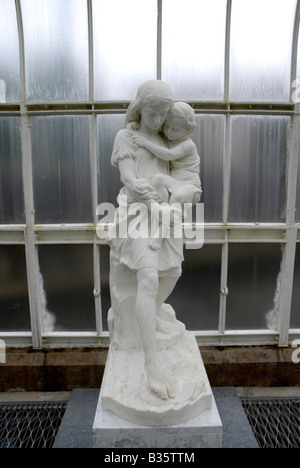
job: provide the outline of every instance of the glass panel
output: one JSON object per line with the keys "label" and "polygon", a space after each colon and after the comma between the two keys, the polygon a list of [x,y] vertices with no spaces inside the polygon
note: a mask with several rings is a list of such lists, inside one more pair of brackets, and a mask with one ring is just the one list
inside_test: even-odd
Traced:
{"label": "glass panel", "polygon": [[228,284],[229,292],[227,305],[226,324],[226,329],[236,330],[237,329],[245,330],[258,329],[276,329],[279,306],[281,251],[281,244],[229,244]]}
{"label": "glass panel", "polygon": [[23,18],[26,64],[27,92],[27,101],[38,101],[45,102],[54,101],[88,100],[88,37],[87,4],[86,0],[21,0]]}
{"label": "glass panel", "polygon": [[91,201],[91,178],[90,155],[90,133],[91,121],[89,116],[56,116],[54,117],[38,117],[32,118],[32,139],[35,205],[37,223],[78,223],[89,222],[93,219]]}
{"label": "glass panel", "polygon": [[300,329],[300,244],[297,244],[295,263],[294,277],[293,294],[292,304],[291,311],[291,319],[290,328]]}
{"label": "glass panel", "polygon": [[93,246],[89,245],[48,245],[46,246],[39,246],[40,278],[40,283],[42,298],[43,323],[45,332],[56,331],[95,331],[95,312],[93,291],[94,287],[93,282]]}
{"label": "glass panel", "polygon": [[123,184],[121,183],[119,170],[111,165],[111,156],[115,138],[118,131],[124,128],[125,115],[103,115],[98,117],[98,144],[99,148],[98,173],[98,199],[99,203],[104,202],[111,203],[117,206],[117,196]]}
{"label": "glass panel", "polygon": [[221,259],[221,251],[222,247],[218,245],[206,245],[198,250],[184,250],[185,261],[183,263],[183,272],[174,290],[169,298],[166,302],[171,304],[175,309],[177,318],[185,324],[188,330],[218,330],[219,309],[220,287]]}
{"label": "glass panel", "polygon": [[[205,245],[202,249],[196,250],[184,250],[185,260],[183,264],[183,273],[171,295],[166,302],[172,305],[175,309],[177,318],[183,322],[188,330],[217,330],[218,326],[219,310],[220,284],[221,258],[221,246],[213,245]],[[107,321],[107,313],[111,304],[110,300],[109,281],[109,254],[110,250],[107,246],[103,246],[100,253],[101,257],[101,288],[103,326],[104,330],[108,330]]]}
{"label": "glass panel", "polygon": [[222,100],[224,89],[224,59],[226,15],[226,0],[185,0],[163,0],[163,9],[162,50],[162,78],[170,84],[174,92],[176,99],[209,100]]}
{"label": "glass panel", "polygon": [[231,174],[229,208],[229,222],[285,222],[287,165],[288,155],[289,117],[235,116],[232,119],[232,135]]}
{"label": "glass panel", "polygon": [[0,5],[0,87],[0,103],[20,101],[20,84],[19,61],[19,48],[17,24],[15,5],[14,0],[1,0]]}
{"label": "glass panel", "polygon": [[8,245],[0,245],[0,332],[21,331],[31,331],[28,294],[25,257],[25,251],[24,246]]}
{"label": "glass panel", "polygon": [[225,119],[223,116],[206,115],[196,115],[197,124],[197,128],[191,136],[197,147],[201,162],[200,175],[203,191],[201,201],[204,205],[205,222],[222,222],[223,196],[223,166],[225,142],[224,143]]}
{"label": "glass panel", "polygon": [[22,160],[20,134],[20,122],[19,118],[13,117],[0,117],[0,223],[8,224],[15,223],[25,223],[24,206],[23,186],[22,179]]}
{"label": "glass panel", "polygon": [[296,4],[296,0],[232,0],[230,64],[230,99],[236,101],[263,101],[268,102],[273,101],[284,102],[290,100],[290,84],[291,56],[294,20]]}
{"label": "glass panel", "polygon": [[156,78],[156,52],[157,0],[108,0],[93,0],[94,38],[95,80],[95,100],[131,100],[134,96],[137,88],[143,81]]}

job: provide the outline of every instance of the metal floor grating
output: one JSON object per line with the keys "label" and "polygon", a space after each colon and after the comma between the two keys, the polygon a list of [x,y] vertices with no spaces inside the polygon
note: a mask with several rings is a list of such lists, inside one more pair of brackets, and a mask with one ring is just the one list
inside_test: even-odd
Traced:
{"label": "metal floor grating", "polygon": [[242,398],[241,402],[260,448],[300,448],[300,399],[280,398],[273,399],[267,398]]}
{"label": "metal floor grating", "polygon": [[0,403],[0,448],[51,448],[53,444],[67,406],[67,402],[39,402],[37,403]]}

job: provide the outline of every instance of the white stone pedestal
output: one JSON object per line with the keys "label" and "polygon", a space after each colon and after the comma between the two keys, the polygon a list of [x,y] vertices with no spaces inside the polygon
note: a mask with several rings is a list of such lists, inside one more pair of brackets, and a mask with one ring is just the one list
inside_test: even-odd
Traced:
{"label": "white stone pedestal", "polygon": [[172,346],[159,352],[166,373],[173,377],[175,397],[168,400],[163,400],[150,392],[144,369],[144,353],[142,349],[120,350],[111,345],[106,366],[93,427],[93,443],[95,448],[197,448],[212,447],[221,448],[222,444],[222,425],[202,359],[195,337],[188,332],[184,332],[180,339]]}
{"label": "white stone pedestal", "polygon": [[93,448],[175,448],[222,448],[222,425],[214,398],[212,398],[212,408],[204,410],[201,414],[185,423],[166,427],[155,427],[139,426],[126,421],[120,418],[111,412],[102,409],[101,393],[100,395],[93,428]]}
{"label": "white stone pedestal", "polygon": [[101,391],[103,409],[112,412],[123,419],[139,426],[151,426],[156,427],[177,425],[186,422],[207,409],[211,408],[212,402],[212,393],[203,362],[195,337],[185,330],[182,335],[176,339],[175,344],[158,351],[158,359],[168,381],[172,387],[174,395],[167,400],[162,399],[151,391],[144,367],[144,349],[117,349],[113,343],[109,351]]}

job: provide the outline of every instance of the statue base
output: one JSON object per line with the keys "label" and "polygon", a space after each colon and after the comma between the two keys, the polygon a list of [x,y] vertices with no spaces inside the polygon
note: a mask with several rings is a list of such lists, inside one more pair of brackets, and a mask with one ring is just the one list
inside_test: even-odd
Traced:
{"label": "statue base", "polygon": [[175,394],[175,397],[164,400],[151,391],[144,368],[144,351],[140,349],[117,349],[111,344],[103,380],[101,396],[103,410],[110,411],[123,419],[136,425],[157,427],[177,425],[186,422],[212,406],[212,392],[202,359],[195,337],[186,330],[176,343],[165,349],[161,349],[158,354],[162,366]]}
{"label": "statue base", "polygon": [[124,448],[171,448],[175,449],[182,448],[222,448],[222,425],[217,407],[213,395],[211,401],[211,407],[204,409],[198,415],[194,414],[193,417],[184,423],[168,426],[166,422],[159,427],[150,427],[146,425],[140,425],[129,422],[118,416],[113,412],[103,409],[102,403],[103,387],[102,389],[99,398],[93,426],[93,448],[107,448],[111,449]]}

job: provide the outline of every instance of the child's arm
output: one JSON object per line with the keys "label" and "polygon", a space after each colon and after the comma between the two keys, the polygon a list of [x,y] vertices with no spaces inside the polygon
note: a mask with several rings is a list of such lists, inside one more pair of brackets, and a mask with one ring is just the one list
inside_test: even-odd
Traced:
{"label": "child's arm", "polygon": [[140,147],[145,148],[155,155],[161,159],[168,161],[177,160],[182,158],[188,155],[193,147],[194,143],[188,138],[184,141],[180,143],[173,148],[169,149],[154,143],[143,137],[135,133],[133,137],[136,144]]}

